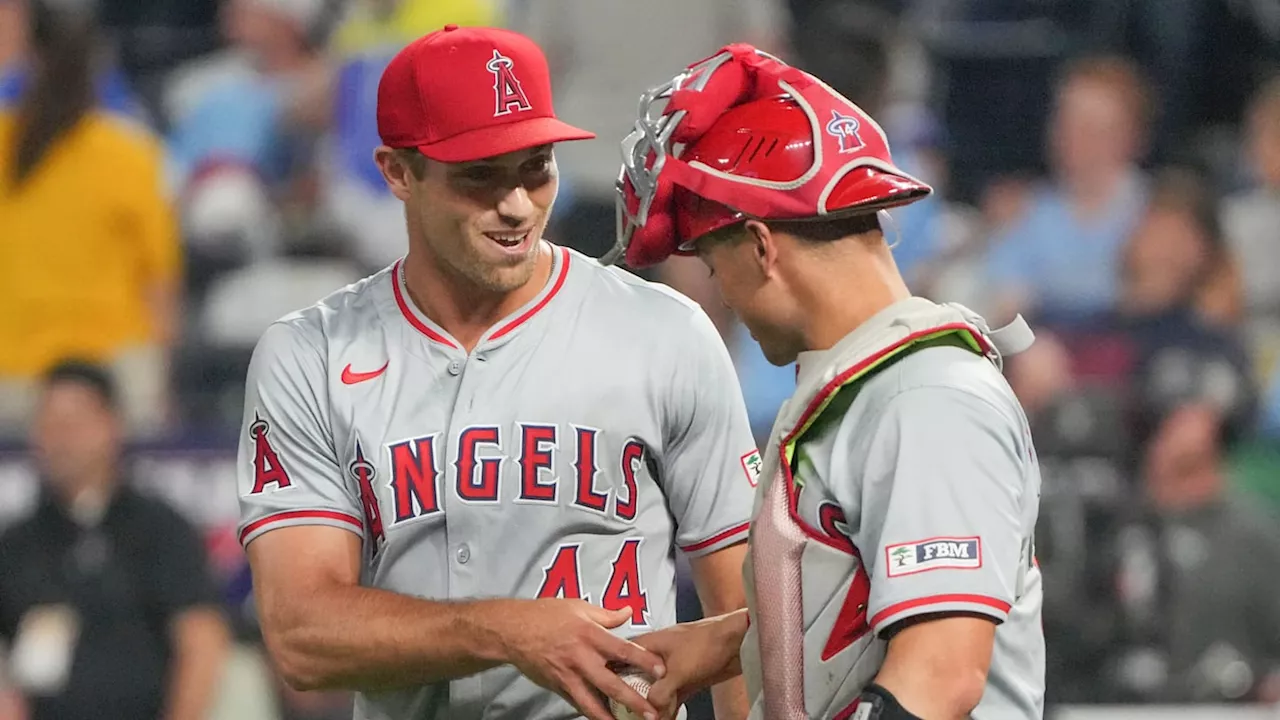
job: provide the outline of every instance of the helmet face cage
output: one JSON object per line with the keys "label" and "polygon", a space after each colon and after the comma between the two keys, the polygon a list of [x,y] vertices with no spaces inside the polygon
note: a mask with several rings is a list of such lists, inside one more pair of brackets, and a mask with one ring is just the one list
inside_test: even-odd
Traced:
{"label": "helmet face cage", "polygon": [[[640,97],[638,117],[633,130],[622,141],[623,164],[615,189],[618,195],[616,206],[616,243],[599,261],[606,265],[613,264],[624,256],[636,229],[645,224],[658,189],[658,179],[668,157],[674,152],[671,137],[687,113],[684,109],[665,114],[666,102],[676,90],[702,90],[716,69],[732,58],[730,53],[722,52],[681,72],[671,80],[647,91]],[[631,210],[627,187],[636,200],[636,210]],[[659,99],[663,101],[661,106],[656,104]],[[757,50],[760,55],[772,57]]]}

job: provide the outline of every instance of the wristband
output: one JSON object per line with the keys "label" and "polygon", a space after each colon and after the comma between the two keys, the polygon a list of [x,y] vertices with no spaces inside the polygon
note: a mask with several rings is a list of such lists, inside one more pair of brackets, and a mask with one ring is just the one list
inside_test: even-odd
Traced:
{"label": "wristband", "polygon": [[923,720],[905,709],[889,691],[873,683],[867,686],[855,702],[847,710],[852,712],[848,715],[840,714],[849,720]]}

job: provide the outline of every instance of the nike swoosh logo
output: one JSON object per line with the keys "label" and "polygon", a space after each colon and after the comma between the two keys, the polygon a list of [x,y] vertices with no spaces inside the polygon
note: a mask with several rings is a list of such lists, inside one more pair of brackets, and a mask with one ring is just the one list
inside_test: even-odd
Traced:
{"label": "nike swoosh logo", "polygon": [[389,365],[389,361],[377,370],[366,372],[354,372],[350,364],[347,365],[342,372],[341,379],[344,384],[351,385],[373,379],[381,375],[386,370]]}

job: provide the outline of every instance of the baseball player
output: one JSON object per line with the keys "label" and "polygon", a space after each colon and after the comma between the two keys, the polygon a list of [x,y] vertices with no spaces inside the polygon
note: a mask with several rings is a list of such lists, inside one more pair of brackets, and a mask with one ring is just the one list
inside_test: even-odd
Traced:
{"label": "baseball player", "polygon": [[817,79],[744,45],[733,45],[644,96],[637,129],[624,143],[619,242],[609,257],[643,265],[675,253],[696,254],[711,269],[720,292],[775,364],[797,361],[797,391],[781,408],[767,447],[745,564],[749,609],[649,634],[636,641],[665,658],[666,672],[647,696],[664,713],[689,692],[742,671],[748,682],[753,719],[1006,720],[1042,717],[1044,689],[1040,575],[1034,561],[1033,530],[1038,515],[1039,471],[1024,413],[1001,374],[1001,357],[1031,343],[1025,322],[994,332],[973,312],[910,296],[882,233],[880,211],[926,197],[932,189],[894,166],[883,130],[868,115]]}
{"label": "baseball player", "polygon": [[[404,202],[410,239],[408,254],[393,265],[271,325],[259,340],[249,370],[239,459],[240,537],[250,560],[266,647],[286,680],[295,687],[356,689],[355,717],[368,720],[611,717],[596,689],[642,715],[655,709],[612,671],[624,663],[661,675],[661,659],[622,638],[675,623],[674,549],[687,554],[704,609],[714,615],[745,606],[741,569],[759,459],[726,348],[701,308],[678,295],[542,239],[558,187],[552,144],[593,137],[555,118],[545,56],[531,40],[503,29],[447,27],[409,44],[388,66],[379,86],[377,163],[391,191]],[[745,685],[727,686],[715,698],[725,716],[746,717]]]}

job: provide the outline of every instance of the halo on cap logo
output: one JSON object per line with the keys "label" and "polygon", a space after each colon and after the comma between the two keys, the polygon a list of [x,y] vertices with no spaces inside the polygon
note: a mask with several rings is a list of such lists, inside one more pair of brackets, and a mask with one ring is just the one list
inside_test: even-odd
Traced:
{"label": "halo on cap logo", "polygon": [[494,118],[520,111],[526,111],[531,109],[531,105],[513,69],[513,61],[494,48],[492,59],[487,62],[486,67],[494,77],[495,107]]}
{"label": "halo on cap logo", "polygon": [[825,125],[826,132],[836,138],[839,143],[839,153],[843,154],[854,152],[866,146],[859,134],[860,122],[856,117],[844,115],[832,109],[832,119]]}

